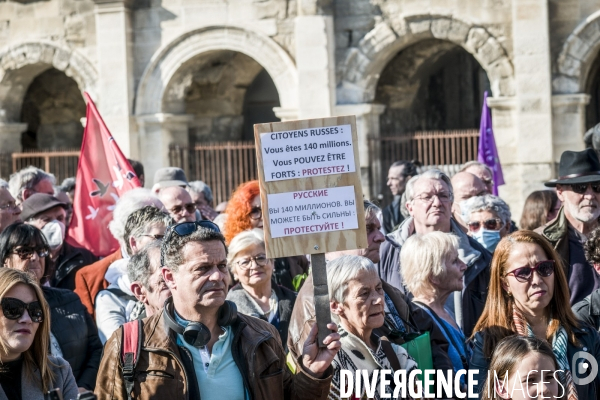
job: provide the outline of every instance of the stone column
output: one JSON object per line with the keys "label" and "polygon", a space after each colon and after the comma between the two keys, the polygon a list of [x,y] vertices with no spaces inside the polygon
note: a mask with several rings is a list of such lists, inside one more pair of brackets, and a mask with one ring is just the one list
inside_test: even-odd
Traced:
{"label": "stone column", "polygon": [[193,115],[160,114],[137,116],[137,123],[139,127],[140,156],[140,160],[144,165],[147,187],[152,187],[155,171],[161,168],[171,166],[169,155],[171,145],[177,145],[183,148],[183,156],[176,166],[187,169],[187,150],[189,143],[189,136],[188,132],[190,123],[193,121]]}
{"label": "stone column", "polygon": [[27,130],[28,123],[4,122],[0,121],[0,143],[2,143],[2,153],[14,153],[22,151],[21,138],[21,134]]}
{"label": "stone column", "polygon": [[385,105],[377,104],[351,104],[347,105],[337,105],[334,110],[335,116],[356,115],[357,134],[359,154],[360,172],[363,193],[365,198],[374,200],[379,193],[379,189],[382,185],[381,168],[379,153],[379,143],[373,140],[370,147],[369,138],[378,138],[380,135],[380,115],[385,111]]}
{"label": "stone column", "polygon": [[277,118],[279,118],[282,122],[289,121],[297,120],[299,119],[298,114],[299,116],[299,112],[297,108],[292,108],[274,107],[273,110]]}
{"label": "stone column", "polygon": [[295,20],[295,34],[296,64],[298,72],[299,102],[298,117],[302,119],[328,117],[334,115],[335,97],[335,66],[334,53],[335,47],[333,17],[326,15],[299,15]]}
{"label": "stone column", "polygon": [[132,40],[131,6],[134,0],[94,0],[95,4],[96,35],[98,79],[97,89],[98,99],[94,99],[106,124],[125,156],[135,159],[139,158],[137,135],[137,129],[132,112],[134,93]]}
{"label": "stone column", "polygon": [[513,30],[512,34],[516,100],[513,118],[514,128],[504,136],[496,133],[496,138],[501,140],[502,146],[500,153],[506,184],[500,187],[500,194],[510,205],[514,220],[519,220],[525,198],[532,191],[543,188],[542,183],[552,178],[554,170],[553,157],[550,44],[547,0],[519,0],[512,2]]}
{"label": "stone column", "polygon": [[578,151],[585,149],[583,137],[586,130],[585,121],[585,108],[590,100],[590,95],[581,93],[569,94],[553,95],[552,99],[553,119],[552,117],[553,139],[553,161],[558,164],[561,155],[565,150]]}

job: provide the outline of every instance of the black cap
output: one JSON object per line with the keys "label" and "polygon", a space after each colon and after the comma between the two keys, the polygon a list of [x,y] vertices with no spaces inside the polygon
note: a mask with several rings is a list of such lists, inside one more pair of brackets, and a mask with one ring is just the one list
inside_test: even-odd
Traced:
{"label": "black cap", "polygon": [[548,187],[553,187],[560,183],[566,185],[582,183],[600,182],[600,162],[596,153],[593,149],[587,149],[579,152],[571,151],[566,151],[562,153],[559,166],[559,178],[545,183],[544,185]]}
{"label": "black cap", "polygon": [[60,206],[66,209],[67,205],[59,200],[55,197],[51,195],[44,193],[36,193],[29,197],[21,204],[22,208],[21,219],[25,221],[41,213],[57,206]]}

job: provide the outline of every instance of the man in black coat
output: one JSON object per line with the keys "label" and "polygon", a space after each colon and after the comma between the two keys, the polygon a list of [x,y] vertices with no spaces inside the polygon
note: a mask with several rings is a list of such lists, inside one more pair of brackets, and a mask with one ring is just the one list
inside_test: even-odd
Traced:
{"label": "man in black coat", "polygon": [[402,196],[405,190],[405,185],[411,177],[417,175],[417,172],[415,163],[408,161],[396,161],[391,165],[388,173],[387,184],[394,198],[393,202],[383,209],[383,226],[385,233],[390,233],[396,229],[404,219],[401,211],[403,206],[402,203]]}

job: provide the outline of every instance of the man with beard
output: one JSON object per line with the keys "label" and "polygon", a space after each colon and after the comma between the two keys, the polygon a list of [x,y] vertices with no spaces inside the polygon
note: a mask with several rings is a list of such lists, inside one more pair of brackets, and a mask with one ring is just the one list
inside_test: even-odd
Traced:
{"label": "man with beard", "polygon": [[563,205],[555,219],[537,230],[551,242],[561,257],[567,274],[570,292],[570,301],[572,305],[582,300],[592,292],[600,287],[600,278],[585,258],[584,245],[590,233],[599,225],[598,220],[600,216],[600,161],[592,148],[580,152],[566,151],[561,155],[558,179],[545,183],[549,187],[556,187],[557,194]]}

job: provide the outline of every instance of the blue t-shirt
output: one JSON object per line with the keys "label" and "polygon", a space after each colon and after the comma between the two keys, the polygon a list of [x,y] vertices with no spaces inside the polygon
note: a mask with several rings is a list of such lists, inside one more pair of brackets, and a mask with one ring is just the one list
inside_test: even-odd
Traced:
{"label": "blue t-shirt", "polygon": [[[242,376],[233,358],[231,349],[233,338],[231,326],[222,327],[224,332],[213,346],[212,350],[212,354],[208,354],[208,348],[197,348],[186,343],[181,334],[177,334],[177,344],[184,347],[189,350],[192,356],[195,373],[202,400],[244,400],[246,397],[246,389],[245,389]],[[183,319],[175,312],[175,318],[178,324],[186,327],[189,322]]]}

